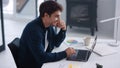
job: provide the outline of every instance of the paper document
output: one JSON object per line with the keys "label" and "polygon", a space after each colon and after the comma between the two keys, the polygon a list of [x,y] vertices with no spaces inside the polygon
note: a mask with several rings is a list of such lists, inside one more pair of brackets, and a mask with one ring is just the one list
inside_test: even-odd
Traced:
{"label": "paper document", "polygon": [[77,40],[71,39],[69,40],[65,40],[65,42],[64,43],[69,46],[76,45],[80,44],[79,43]]}
{"label": "paper document", "polygon": [[[105,56],[117,53],[117,49],[116,51],[113,47],[108,46],[108,44],[103,43],[99,43],[98,45],[97,43],[93,51],[93,52],[101,56]],[[91,46],[87,47],[89,49],[91,49],[92,44]]]}
{"label": "paper document", "polygon": [[[82,68],[82,64],[78,63],[80,64],[76,63],[72,63],[63,61],[61,63],[60,61],[58,62],[46,63],[41,67],[44,68]],[[47,64],[47,65],[46,66],[46,64]]]}
{"label": "paper document", "polygon": [[78,38],[68,38],[64,40],[64,43],[67,45],[75,45],[80,44],[78,45],[83,44],[83,40]]}

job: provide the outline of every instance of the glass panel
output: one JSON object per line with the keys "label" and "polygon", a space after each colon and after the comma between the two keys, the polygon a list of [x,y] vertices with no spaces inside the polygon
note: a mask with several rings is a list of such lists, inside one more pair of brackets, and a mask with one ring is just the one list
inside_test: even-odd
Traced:
{"label": "glass panel", "polygon": [[35,6],[35,0],[16,0],[16,15],[18,18],[31,20],[35,18],[36,17],[35,14],[36,14],[35,9],[36,9]]}
{"label": "glass panel", "polygon": [[88,15],[88,5],[77,5],[71,8],[71,17],[76,18],[87,17]]}
{"label": "glass panel", "polygon": [[70,12],[71,11],[70,15],[71,19],[79,22],[82,21],[88,21],[89,20],[88,15],[88,5],[78,5],[71,7],[71,8]]}
{"label": "glass panel", "polygon": [[3,11],[2,4],[2,0],[0,0],[0,52],[4,50],[5,48],[4,35],[3,36],[4,32],[3,34],[4,31],[2,31],[3,29],[2,25],[3,23]]}
{"label": "glass panel", "polygon": [[2,38],[2,34],[1,23],[1,4],[0,7],[0,47],[3,43]]}
{"label": "glass panel", "polygon": [[21,12],[21,11],[27,3],[29,1],[27,0],[17,0],[16,3],[16,11],[17,13]]}
{"label": "glass panel", "polygon": [[2,38],[2,34],[1,23],[1,10],[0,13],[0,47],[3,43]]}

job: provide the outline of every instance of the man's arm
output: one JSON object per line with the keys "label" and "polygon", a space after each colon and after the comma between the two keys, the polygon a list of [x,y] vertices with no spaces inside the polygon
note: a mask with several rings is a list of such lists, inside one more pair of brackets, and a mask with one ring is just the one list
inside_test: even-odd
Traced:
{"label": "man's arm", "polygon": [[35,58],[38,63],[40,63],[51,62],[60,60],[66,57],[67,55],[65,51],[60,52],[56,53],[45,52],[44,49],[43,41],[43,37],[40,31],[38,30],[34,30],[30,31],[29,44],[28,42],[29,46],[28,46],[31,52]]}
{"label": "man's arm", "polygon": [[59,47],[60,45],[64,40],[66,36],[66,25],[64,21],[62,20],[58,20],[58,22],[56,26],[57,27],[61,29],[58,34],[57,33],[54,37],[54,42],[56,47]]}
{"label": "man's arm", "polygon": [[66,57],[68,57],[72,55],[73,54],[75,54],[75,50],[72,48],[68,48],[64,51],[59,52],[55,53],[46,52],[44,51],[44,47],[42,47],[42,43],[40,46],[32,45],[34,46],[29,46],[30,49],[33,55],[38,63],[42,63],[51,62],[58,61]]}
{"label": "man's arm", "polygon": [[60,60],[66,57],[67,55],[65,51],[60,52],[56,53],[45,52],[44,49],[45,48],[41,46],[44,46],[42,44],[40,45],[36,46],[38,45],[35,45],[31,46],[33,45],[29,46],[29,47],[33,55],[38,63],[41,63],[52,62]]}
{"label": "man's arm", "polygon": [[42,40],[43,37],[40,31],[40,29],[36,30],[37,29],[33,30],[30,32],[29,43],[28,41],[29,46],[28,46],[30,50],[37,62],[41,64],[42,63],[51,62],[60,60],[71,55],[75,53],[75,50],[73,48],[69,48],[64,51],[59,52],[55,53],[46,52],[44,51],[43,38]]}

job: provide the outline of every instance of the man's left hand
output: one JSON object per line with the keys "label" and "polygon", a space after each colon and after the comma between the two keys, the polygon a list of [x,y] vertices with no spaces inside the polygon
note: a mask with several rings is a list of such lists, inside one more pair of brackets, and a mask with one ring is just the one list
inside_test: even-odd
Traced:
{"label": "man's left hand", "polygon": [[59,28],[63,29],[61,30],[66,30],[66,25],[64,21],[63,20],[59,20],[59,21],[56,26]]}

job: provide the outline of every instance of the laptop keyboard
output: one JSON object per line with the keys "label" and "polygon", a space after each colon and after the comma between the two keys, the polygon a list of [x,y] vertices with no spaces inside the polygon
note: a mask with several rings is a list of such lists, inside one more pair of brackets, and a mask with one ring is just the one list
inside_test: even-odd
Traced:
{"label": "laptop keyboard", "polygon": [[91,53],[90,51],[86,50],[76,50],[76,54],[73,55],[67,58],[67,60],[80,61],[86,62],[88,59]]}
{"label": "laptop keyboard", "polygon": [[79,50],[77,54],[77,59],[80,59],[85,60],[88,56],[88,52],[90,51],[83,50]]}

